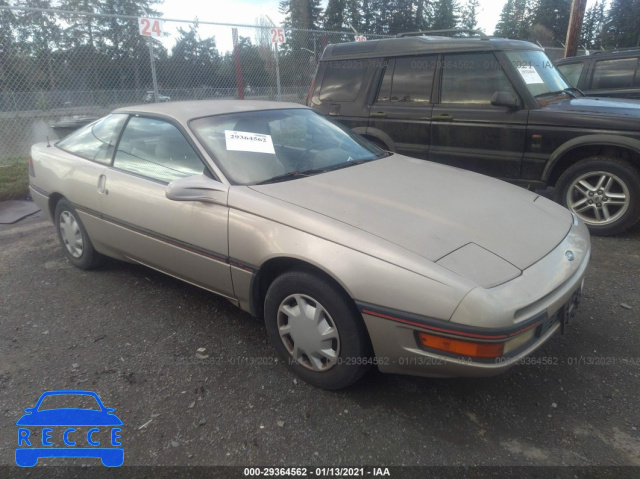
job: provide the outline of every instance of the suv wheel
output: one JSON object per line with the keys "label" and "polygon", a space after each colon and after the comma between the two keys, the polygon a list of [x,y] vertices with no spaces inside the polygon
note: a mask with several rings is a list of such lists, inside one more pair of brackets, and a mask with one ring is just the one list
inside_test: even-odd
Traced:
{"label": "suv wheel", "polygon": [[562,174],[556,186],[556,200],[573,212],[586,223],[593,234],[605,236],[619,234],[633,226],[640,218],[640,172],[627,162],[616,158],[603,156],[595,156],[581,161],[573,165]]}

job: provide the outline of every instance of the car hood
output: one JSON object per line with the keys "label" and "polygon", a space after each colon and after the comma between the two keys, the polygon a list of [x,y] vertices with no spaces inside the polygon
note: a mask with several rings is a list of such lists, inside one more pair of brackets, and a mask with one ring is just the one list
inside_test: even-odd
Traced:
{"label": "car hood", "polygon": [[573,99],[562,101],[548,105],[544,109],[548,111],[561,112],[569,112],[574,114],[599,115],[614,115],[640,120],[640,101],[636,100],[608,98],[600,97],[581,97]]}
{"label": "car hood", "polygon": [[[467,171],[398,155],[393,155],[387,158],[321,174],[280,183],[251,186],[255,191],[331,218],[388,241],[433,262],[443,261],[443,266],[464,276],[459,264],[481,250],[479,257],[486,265],[487,256],[497,256],[520,271],[538,261],[560,243],[567,234],[573,221],[569,211],[540,196],[504,182]],[[463,251],[459,258],[445,257],[459,249]]]}

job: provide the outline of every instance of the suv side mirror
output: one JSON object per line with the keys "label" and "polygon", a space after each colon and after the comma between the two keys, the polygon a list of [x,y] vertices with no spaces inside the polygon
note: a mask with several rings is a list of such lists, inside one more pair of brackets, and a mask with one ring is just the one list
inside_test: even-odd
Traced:
{"label": "suv side mirror", "polygon": [[167,185],[165,194],[168,199],[175,201],[198,201],[226,205],[229,186],[202,174],[177,179]]}
{"label": "suv side mirror", "polygon": [[496,91],[492,97],[491,102],[492,106],[505,107],[511,109],[515,109],[519,108],[519,100],[510,93],[506,91]]}

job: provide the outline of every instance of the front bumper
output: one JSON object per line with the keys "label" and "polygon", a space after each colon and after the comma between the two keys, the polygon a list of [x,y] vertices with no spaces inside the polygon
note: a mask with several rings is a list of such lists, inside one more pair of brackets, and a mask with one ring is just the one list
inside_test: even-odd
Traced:
{"label": "front bumper", "polygon": [[[589,237],[585,226],[581,223],[574,225],[564,241],[544,258],[523,272],[520,277],[497,287],[472,291],[448,322],[390,310],[367,304],[358,303],[372,342],[378,367],[381,372],[434,377],[480,377],[500,374],[521,362],[567,325],[574,316],[581,294],[590,253]],[[504,343],[504,353],[498,358],[480,359],[427,348],[420,344],[419,333],[455,340],[487,344]],[[568,250],[576,254],[574,263],[564,259]],[[558,363],[558,358],[545,358],[552,364]],[[476,305],[466,300],[475,298]],[[492,326],[490,310],[494,310]]]}

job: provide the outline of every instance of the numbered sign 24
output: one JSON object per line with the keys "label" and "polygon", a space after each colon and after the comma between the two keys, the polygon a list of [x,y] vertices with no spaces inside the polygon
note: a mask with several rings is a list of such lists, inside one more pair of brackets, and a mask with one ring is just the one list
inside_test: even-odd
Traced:
{"label": "numbered sign 24", "polygon": [[148,18],[143,17],[139,18],[138,17],[139,33],[144,36],[162,37],[163,31],[163,23],[161,20],[154,18]]}
{"label": "numbered sign 24", "polygon": [[272,28],[271,30],[270,28],[271,42],[273,43],[280,44],[285,42],[286,40],[285,33],[283,28]]}

